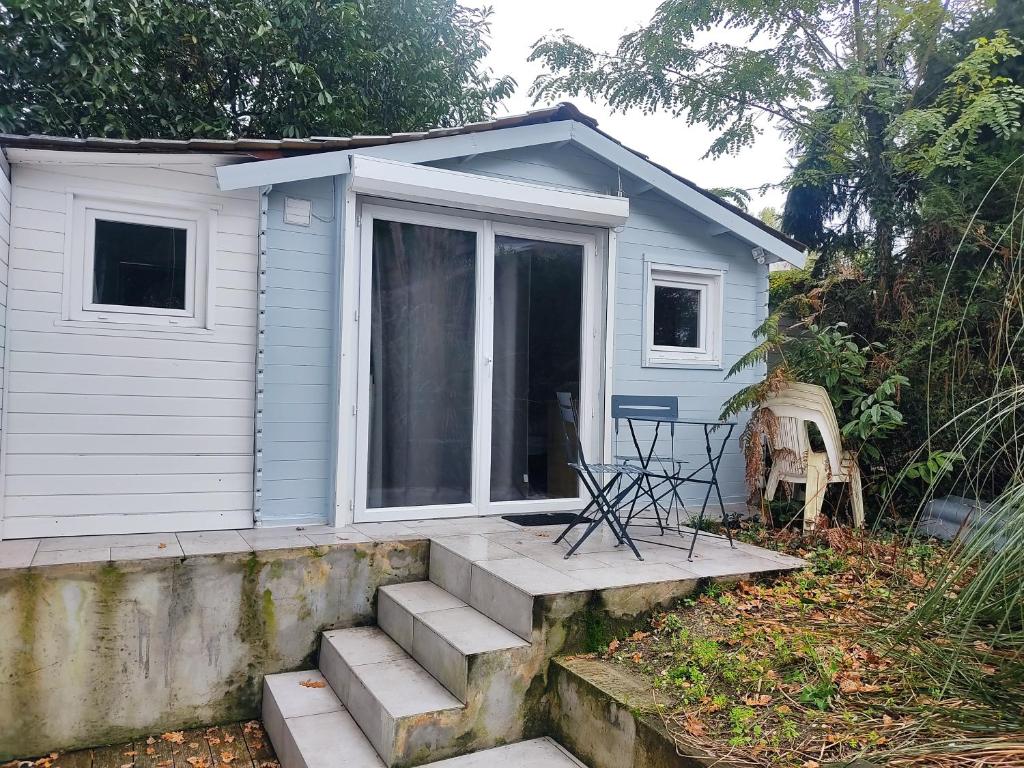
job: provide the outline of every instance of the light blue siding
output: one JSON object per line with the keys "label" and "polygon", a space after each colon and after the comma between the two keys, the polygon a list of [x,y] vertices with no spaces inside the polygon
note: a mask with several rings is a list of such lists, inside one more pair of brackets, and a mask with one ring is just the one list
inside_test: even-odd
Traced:
{"label": "light blue siding", "polygon": [[[270,193],[267,220],[267,243],[262,426],[259,489],[260,516],[265,525],[328,522],[331,499],[334,412],[332,392],[334,379],[337,267],[335,240],[340,227],[336,215],[334,179],[330,178],[274,186]],[[311,200],[314,214],[309,227],[288,224],[282,220],[285,196]]]}
{"label": "light blue siding", "polygon": [[[714,236],[715,227],[653,191],[638,191],[610,165],[571,145],[532,147],[439,162],[433,165],[465,172],[611,194],[621,189],[631,200],[630,219],[618,234],[615,284],[613,393],[679,396],[681,415],[695,419],[716,419],[724,400],[758,376],[757,370],[725,382],[725,371],[754,344],[750,335],[766,314],[767,268],[754,262],[749,246],[728,235]],[[335,180],[329,179],[276,185],[270,193],[268,210],[261,466],[259,489],[262,521],[267,525],[329,521],[336,453],[333,438],[338,307],[338,258],[335,247],[341,226],[335,219]],[[723,363],[721,370],[642,367],[642,320],[644,260],[683,266],[725,269]],[[721,473],[725,502],[741,502],[746,496],[739,443],[740,423],[729,442]],[[283,224],[284,196],[312,199],[315,216],[309,228]],[[690,460],[694,469],[703,462],[703,435],[699,430],[680,433],[676,457]],[[616,441],[619,452],[627,453],[628,437],[620,432]],[[688,501],[703,495],[700,486],[688,487]]]}
{"label": "light blue siding", "polygon": [[[752,332],[766,316],[768,269],[752,259],[750,246],[728,235],[712,236],[715,227],[653,191],[633,195],[629,178],[621,179],[616,169],[574,146],[525,148],[434,164],[438,167],[611,194],[621,188],[630,199],[630,219],[618,234],[615,285],[613,393],[679,396],[681,416],[699,420],[717,419],[722,403],[742,386],[756,380],[764,372],[752,370],[726,382],[724,373],[753,345]],[[723,369],[719,370],[642,366],[643,277],[645,260],[680,266],[726,269],[724,281]],[[738,438],[745,423],[741,419],[728,444],[719,474],[726,503],[740,503],[746,498],[743,464]],[[686,428],[677,435],[676,458],[686,459],[694,469],[703,464],[704,438],[700,428]],[[612,440],[620,453],[629,453],[628,434],[622,431]],[[693,501],[704,494],[701,486],[687,486],[686,501]]]}

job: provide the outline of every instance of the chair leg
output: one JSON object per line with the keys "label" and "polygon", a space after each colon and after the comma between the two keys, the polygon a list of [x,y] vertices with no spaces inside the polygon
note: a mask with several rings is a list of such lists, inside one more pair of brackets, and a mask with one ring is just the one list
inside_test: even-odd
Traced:
{"label": "chair leg", "polygon": [[853,517],[854,527],[859,528],[864,527],[865,521],[861,474],[858,466],[854,461],[850,479],[850,492]]}
{"label": "chair leg", "polygon": [[764,496],[766,500],[771,501],[774,497],[776,491],[780,481],[781,469],[779,464],[774,464],[770,470],[766,485],[764,492]]}
{"label": "chair leg", "polygon": [[805,485],[805,504],[803,510],[803,531],[807,533],[814,530],[823,505],[824,497],[828,484],[826,464],[827,458],[825,454],[809,453],[807,459],[807,473]]}

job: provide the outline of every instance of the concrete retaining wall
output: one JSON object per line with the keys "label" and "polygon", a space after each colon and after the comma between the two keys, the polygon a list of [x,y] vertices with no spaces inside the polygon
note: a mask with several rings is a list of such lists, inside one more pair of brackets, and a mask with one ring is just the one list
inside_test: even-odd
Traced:
{"label": "concrete retaining wall", "polygon": [[258,717],[262,676],[271,673],[315,666],[316,644],[322,629],[374,623],[374,594],[380,585],[427,578],[428,542],[403,541],[148,560],[49,566],[0,571],[0,761],[60,750],[120,742],[158,731]]}
{"label": "concrete retaining wall", "polygon": [[552,660],[549,683],[550,734],[591,768],[707,768],[713,765],[719,768],[733,768],[731,764],[704,756],[684,753],[674,742],[657,713],[652,700],[650,687],[610,664],[594,659],[568,657]]}

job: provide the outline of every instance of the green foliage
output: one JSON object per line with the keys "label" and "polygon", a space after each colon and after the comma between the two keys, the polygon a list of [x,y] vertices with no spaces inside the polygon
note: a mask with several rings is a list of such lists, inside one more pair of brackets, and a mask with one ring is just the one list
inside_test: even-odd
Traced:
{"label": "green foliage", "polygon": [[751,195],[749,191],[745,189],[737,187],[718,187],[707,190],[733,204],[742,210],[746,211],[751,200]]}
{"label": "green foliage", "polygon": [[[577,93],[603,98],[616,110],[665,111],[716,132],[708,156],[735,153],[753,143],[769,123],[779,128],[795,147],[798,159],[788,181],[790,192],[782,219],[783,230],[819,251],[819,274],[835,259],[861,249],[871,254],[868,269],[880,275],[884,289],[872,297],[879,307],[888,309],[888,292],[897,270],[896,248],[914,223],[914,207],[926,175],[937,168],[967,164],[980,138],[989,134],[1005,136],[1019,124],[1022,90],[999,70],[1020,53],[1007,32],[978,35],[972,51],[956,65],[937,89],[926,88],[935,61],[948,62],[947,52],[961,49],[959,34],[982,32],[972,22],[984,14],[982,6],[949,4],[938,0],[884,1],[792,0],[752,3],[745,0],[665,0],[646,26],[621,38],[614,53],[597,52],[563,34],[543,38],[531,54],[547,68],[531,89],[537,99]],[[722,32],[743,33],[736,42],[724,42]]]}
{"label": "green foliage", "polygon": [[486,118],[515,85],[509,78],[494,78],[481,64],[488,50],[489,10],[464,8],[455,0],[211,0],[201,3],[176,0],[13,0],[0,5],[0,130],[83,136],[141,137],[350,135],[380,133],[450,125]]}
{"label": "green foliage", "polygon": [[1024,106],[1024,88],[1007,76],[996,74],[998,65],[1021,55],[1021,50],[1005,30],[998,30],[993,38],[979,38],[973,41],[973,50],[955,65],[945,80],[945,85],[931,106],[907,110],[893,120],[890,130],[896,144],[901,150],[897,155],[898,161],[906,168],[922,175],[927,175],[944,166],[969,166],[983,132],[999,139],[1009,138],[1021,125],[1021,111]]}

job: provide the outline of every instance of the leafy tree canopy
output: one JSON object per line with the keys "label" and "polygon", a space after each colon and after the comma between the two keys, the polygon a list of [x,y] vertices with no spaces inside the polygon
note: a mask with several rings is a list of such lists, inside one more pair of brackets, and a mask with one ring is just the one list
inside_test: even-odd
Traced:
{"label": "leafy tree canopy", "polygon": [[718,131],[707,155],[734,153],[751,144],[770,122],[780,128],[794,146],[797,161],[789,182],[792,192],[781,223],[788,232],[820,250],[819,268],[827,266],[831,252],[869,248],[884,291],[895,270],[895,245],[906,235],[922,179],[939,167],[964,165],[975,143],[988,132],[1007,137],[1019,128],[1024,90],[998,70],[1021,53],[1015,40],[1003,30],[977,38],[938,83],[938,94],[928,77],[947,49],[965,47],[956,34],[985,10],[983,4],[969,0],[753,0],[664,0],[648,25],[622,37],[615,52],[596,52],[562,33],[540,40],[531,54],[548,68],[531,89],[537,99],[579,93],[606,100],[615,109],[665,110]]}
{"label": "leafy tree canopy", "polygon": [[488,48],[490,9],[465,9],[455,0],[4,0],[0,5],[0,130],[81,136],[155,137],[349,135],[422,129],[484,119],[515,86],[510,77],[496,77],[481,64]]}

